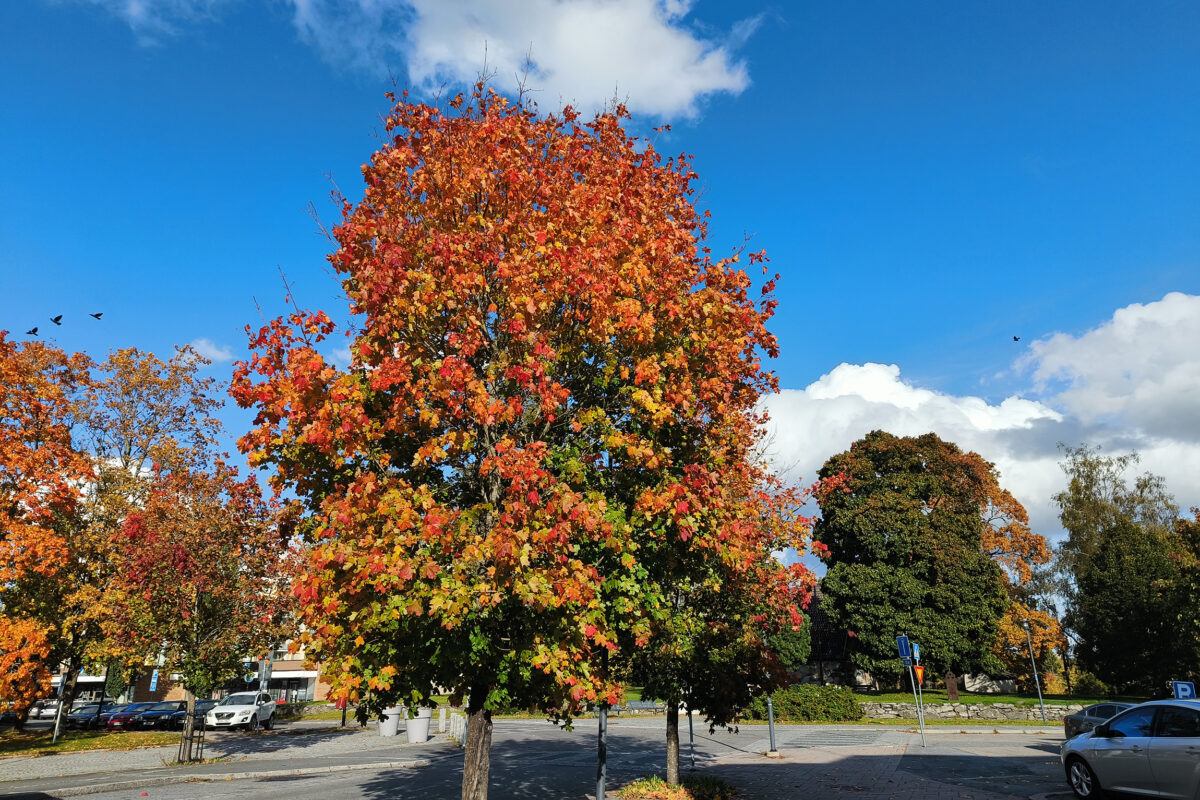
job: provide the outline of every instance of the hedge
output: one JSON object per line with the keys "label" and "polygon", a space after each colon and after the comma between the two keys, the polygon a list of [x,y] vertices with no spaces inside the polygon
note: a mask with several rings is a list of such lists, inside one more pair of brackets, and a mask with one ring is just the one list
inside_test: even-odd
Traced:
{"label": "hedge", "polygon": [[[856,695],[847,687],[800,684],[775,692],[772,697],[775,720],[781,722],[839,722],[861,720],[864,715]],[[746,709],[746,717],[753,720],[765,720],[767,716],[766,697],[755,697]]]}

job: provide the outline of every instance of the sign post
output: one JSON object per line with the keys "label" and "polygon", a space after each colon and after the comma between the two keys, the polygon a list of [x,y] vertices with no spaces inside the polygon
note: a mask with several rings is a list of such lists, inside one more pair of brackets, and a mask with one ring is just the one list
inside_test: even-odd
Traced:
{"label": "sign post", "polygon": [[[917,679],[913,671],[913,646],[906,635],[902,634],[896,638],[900,657],[904,665],[908,670],[912,684],[914,703],[916,708],[921,738],[922,747],[926,746],[923,715],[920,700]],[[919,646],[915,646],[916,652],[919,656]]]}

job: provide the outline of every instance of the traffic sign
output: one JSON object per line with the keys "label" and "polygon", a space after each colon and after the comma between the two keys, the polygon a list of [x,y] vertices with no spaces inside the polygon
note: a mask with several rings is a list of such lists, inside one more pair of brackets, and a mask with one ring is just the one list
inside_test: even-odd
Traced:
{"label": "traffic sign", "polygon": [[923,683],[923,675],[924,667],[920,665],[917,665],[914,667],[916,674],[918,684]]}
{"label": "traffic sign", "polygon": [[914,642],[911,645],[912,653],[912,657],[915,661],[919,663],[920,659],[920,648],[918,643]]}
{"label": "traffic sign", "polygon": [[1176,681],[1172,682],[1174,699],[1196,699],[1196,694],[1195,687],[1193,682]]}
{"label": "traffic sign", "polygon": [[901,658],[902,663],[905,667],[909,667],[913,666],[913,662],[911,658],[907,657]]}
{"label": "traffic sign", "polygon": [[152,692],[156,691],[157,687],[158,680],[159,674],[159,669],[152,670],[152,674],[149,687],[149,691]]}
{"label": "traffic sign", "polygon": [[912,653],[909,640],[906,635],[900,635],[896,639],[900,657],[906,659],[912,657]]}

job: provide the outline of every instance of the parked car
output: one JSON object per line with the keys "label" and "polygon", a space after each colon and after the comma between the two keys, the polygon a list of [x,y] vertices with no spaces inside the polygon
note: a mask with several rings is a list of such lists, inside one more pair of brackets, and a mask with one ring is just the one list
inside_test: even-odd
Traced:
{"label": "parked car", "polygon": [[98,703],[91,703],[79,707],[66,716],[65,723],[68,729],[90,729],[96,726],[98,716],[115,707],[111,704],[106,704],[102,706]]}
{"label": "parked car", "polygon": [[138,718],[142,713],[157,704],[153,702],[141,702],[128,705],[123,710],[111,714],[106,722],[107,729],[111,731],[135,729],[140,726]]}
{"label": "parked car", "polygon": [[1106,791],[1191,800],[1200,795],[1200,700],[1160,700],[1133,706],[1108,721],[1100,723],[1093,730],[1064,741],[1060,755],[1069,785],[1077,797],[1086,800],[1102,797]]}
{"label": "parked car", "polygon": [[141,712],[137,719],[137,727],[145,729],[156,728],[166,728],[171,726],[172,715],[182,710],[186,712],[186,701],[166,701],[155,704]]}
{"label": "parked car", "polygon": [[1095,726],[1111,718],[1117,714],[1131,707],[1132,703],[1107,702],[1086,707],[1079,711],[1064,717],[1063,721],[1065,738],[1069,739],[1078,734],[1093,730]]}
{"label": "parked car", "polygon": [[29,719],[53,719],[57,713],[59,703],[55,700],[39,700],[30,708]]}
{"label": "parked car", "polygon": [[[208,711],[217,705],[217,701],[209,699],[196,700],[194,712],[195,724],[203,722]],[[184,721],[187,713],[186,708],[177,711],[171,715],[170,727],[176,729],[181,730],[184,726]]]}
{"label": "parked car", "polygon": [[275,703],[268,693],[247,692],[229,695],[206,713],[205,721],[206,727],[215,729],[243,727],[249,732],[261,727],[269,731],[274,725]]}

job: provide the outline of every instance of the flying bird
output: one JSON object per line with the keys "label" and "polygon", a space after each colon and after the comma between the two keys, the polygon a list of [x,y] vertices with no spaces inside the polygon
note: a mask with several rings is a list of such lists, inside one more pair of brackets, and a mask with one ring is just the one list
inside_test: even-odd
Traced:
{"label": "flying bird", "polygon": [[56,325],[60,326],[63,315],[61,314],[51,318],[51,321]]}
{"label": "flying bird", "polygon": [[38,327],[34,327],[26,332],[26,335],[37,336],[38,332]]}
{"label": "flying bird", "polygon": [[88,315],[98,320],[100,320],[102,315],[104,312],[100,312],[96,313],[92,313]]}
{"label": "flying bird", "polygon": [[1016,336],[1014,336],[1012,337],[1014,342],[1018,342],[1020,341],[1020,337]]}

